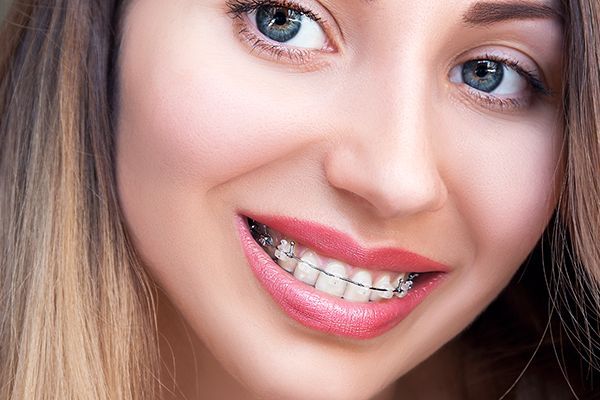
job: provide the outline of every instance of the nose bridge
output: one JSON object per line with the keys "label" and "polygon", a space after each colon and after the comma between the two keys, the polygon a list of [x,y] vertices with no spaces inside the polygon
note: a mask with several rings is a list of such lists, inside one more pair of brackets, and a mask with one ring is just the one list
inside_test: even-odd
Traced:
{"label": "nose bridge", "polygon": [[371,77],[365,87],[349,100],[355,111],[351,115],[348,131],[343,133],[343,137],[332,150],[328,157],[326,171],[330,183],[335,187],[352,192],[368,201],[380,216],[389,217],[435,210],[442,206],[447,196],[447,192],[438,169],[432,123],[431,91],[428,77],[433,72],[422,66],[427,64],[416,47],[411,51],[402,51],[402,57],[389,57],[387,61],[380,58],[375,66],[369,65],[367,75]]}

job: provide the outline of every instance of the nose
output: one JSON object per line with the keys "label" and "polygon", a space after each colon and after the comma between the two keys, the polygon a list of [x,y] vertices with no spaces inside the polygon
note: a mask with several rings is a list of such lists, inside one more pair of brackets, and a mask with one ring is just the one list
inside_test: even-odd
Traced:
{"label": "nose", "polygon": [[[410,96],[405,93],[395,95],[393,90],[378,91],[379,96],[362,91],[360,97],[355,97],[354,105],[361,108],[349,114],[345,131],[341,133],[328,153],[325,162],[325,173],[329,184],[340,190],[351,193],[365,200],[374,213],[383,218],[390,218],[434,211],[440,209],[446,201],[448,192],[440,171],[434,149],[434,140],[432,119],[427,100],[422,88],[414,87]],[[390,96],[382,101],[381,93],[385,93]]]}

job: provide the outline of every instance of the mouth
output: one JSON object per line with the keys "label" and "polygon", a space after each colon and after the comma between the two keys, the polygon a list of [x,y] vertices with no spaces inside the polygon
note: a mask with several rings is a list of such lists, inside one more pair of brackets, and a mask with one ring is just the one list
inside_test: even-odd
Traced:
{"label": "mouth", "polygon": [[363,303],[371,301],[381,301],[385,299],[390,299],[394,296],[401,298],[405,297],[411,289],[418,274],[413,272],[376,271],[357,268],[338,260],[325,257],[289,238],[285,238],[282,234],[267,226],[248,218],[248,224],[253,237],[256,241],[279,266],[297,279],[321,292],[349,301]]}
{"label": "mouth", "polygon": [[264,216],[250,218],[237,215],[238,231],[242,240],[242,246],[252,270],[262,285],[287,314],[304,326],[329,334],[359,339],[368,339],[381,335],[399,323],[439,284],[449,268],[419,255],[395,248],[366,249],[344,234],[327,227],[291,218]]}

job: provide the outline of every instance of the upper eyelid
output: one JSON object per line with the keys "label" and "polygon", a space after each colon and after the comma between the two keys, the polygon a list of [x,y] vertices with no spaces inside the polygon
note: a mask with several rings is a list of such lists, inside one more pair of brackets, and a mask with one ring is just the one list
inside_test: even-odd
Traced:
{"label": "upper eyelid", "polygon": [[[548,81],[543,70],[535,60],[530,56],[517,49],[501,45],[487,44],[460,53],[449,61],[447,68],[450,72],[455,66],[460,65],[470,60],[481,59],[490,59],[494,61],[500,62],[512,69],[524,78],[528,80],[530,84],[534,83],[534,88],[543,94],[549,96],[553,95],[553,91],[549,89]],[[514,56],[513,53],[521,54],[523,56]],[[531,77],[535,81],[533,83]]]}
{"label": "upper eyelid", "polygon": [[[504,48],[506,46],[489,44],[476,47],[463,52],[452,58],[449,63],[449,68],[463,63],[469,60],[480,59],[488,59],[505,63],[509,67],[519,66],[515,69],[521,69],[528,72],[532,72],[538,75],[542,80],[544,77],[543,71],[535,61],[529,56],[516,49],[512,51],[505,51]],[[510,54],[514,52],[523,54],[524,61],[519,59],[522,57],[515,57]]]}
{"label": "upper eyelid", "polygon": [[537,67],[533,70],[528,69],[521,65],[521,63],[516,60],[505,58],[486,55],[484,58],[499,62],[505,66],[513,70],[523,78],[527,80],[528,82],[535,90],[544,95],[549,96],[553,95],[552,91],[548,89],[548,86],[543,76],[543,72]]}
{"label": "upper eyelid", "polygon": [[329,23],[318,11],[316,12],[310,8],[293,0],[228,0],[227,4],[230,10],[229,12],[233,14],[244,12],[249,12],[257,9],[262,6],[280,7],[293,9],[298,11],[319,23]]}

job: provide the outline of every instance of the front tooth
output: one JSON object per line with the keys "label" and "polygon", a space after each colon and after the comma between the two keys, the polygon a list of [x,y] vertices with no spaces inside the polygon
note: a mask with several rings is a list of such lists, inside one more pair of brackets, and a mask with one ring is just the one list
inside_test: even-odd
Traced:
{"label": "front tooth", "polygon": [[386,274],[380,277],[375,283],[372,287],[386,289],[386,291],[377,291],[373,290],[371,292],[370,301],[378,301],[382,299],[389,299],[393,297],[393,291],[395,288],[390,282],[390,276]]}
{"label": "front tooth", "polygon": [[324,270],[329,273],[336,276],[330,276],[322,272],[320,273],[315,285],[315,288],[321,291],[337,297],[342,297],[346,289],[347,282],[337,278],[338,277],[346,278],[346,267],[340,263],[335,261],[329,263]]}
{"label": "front tooth", "polygon": [[295,258],[286,257],[285,258],[277,260],[277,264],[283,268],[285,270],[291,273],[294,273],[296,267],[298,263],[298,262]]}
{"label": "front tooth", "polygon": [[366,271],[359,271],[350,279],[354,282],[359,283],[366,287],[363,287],[349,283],[348,284],[343,296],[347,300],[353,302],[360,302],[365,303],[369,301],[370,293],[371,292],[369,288],[372,283],[372,277],[370,273]]}
{"label": "front tooth", "polygon": [[302,254],[300,262],[297,265],[294,271],[294,276],[299,280],[312,286],[314,286],[319,276],[319,271],[311,267],[309,264],[316,266],[319,266],[319,259],[316,254],[311,251],[307,251]]}
{"label": "front tooth", "polygon": [[274,254],[277,259],[277,264],[287,271],[293,273],[298,263],[296,259],[292,258],[287,255],[292,252],[292,244],[285,240],[281,240],[280,244],[277,247]]}

